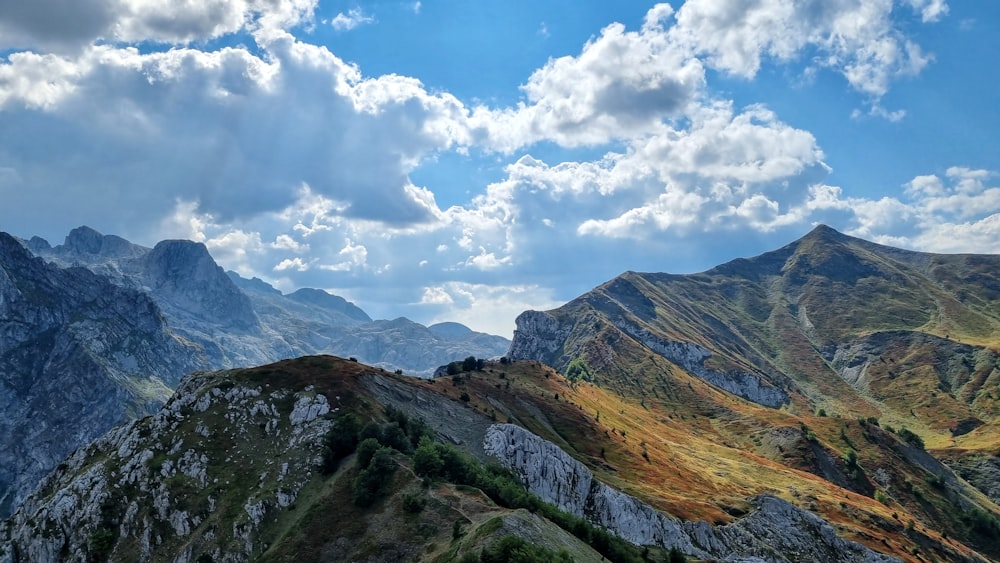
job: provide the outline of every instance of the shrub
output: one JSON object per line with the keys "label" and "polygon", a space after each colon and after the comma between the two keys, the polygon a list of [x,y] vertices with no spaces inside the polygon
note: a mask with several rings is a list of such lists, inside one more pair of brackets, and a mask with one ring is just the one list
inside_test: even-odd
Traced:
{"label": "shrub", "polygon": [[348,413],[337,418],[324,439],[324,446],[320,470],[322,474],[331,474],[337,469],[341,460],[348,455],[353,453],[358,443],[358,436],[360,428],[360,422],[355,415]]}
{"label": "shrub", "polygon": [[677,547],[673,547],[669,550],[667,562],[670,563],[686,563],[687,559],[683,552],[681,552]]}
{"label": "shrub", "polygon": [[507,563],[511,562],[522,563],[547,563],[551,562],[562,563],[572,562],[573,558],[564,549],[558,552],[539,546],[530,544],[521,537],[509,535],[501,538],[483,550],[478,560],[482,563]]}
{"label": "shrub", "polygon": [[112,530],[105,528],[100,528],[91,534],[89,540],[89,547],[92,560],[102,560],[107,558],[111,551],[116,541],[116,535]]}
{"label": "shrub", "polygon": [[[397,467],[396,463],[391,456],[390,448],[381,447],[375,451],[366,467],[360,471],[352,486],[352,501],[359,507],[371,506],[383,493]],[[359,445],[359,455],[362,446],[364,442]]]}
{"label": "shrub", "polygon": [[924,442],[920,436],[904,427],[898,431],[898,436],[903,440],[912,446],[922,450],[925,446]]}
{"label": "shrub", "polygon": [[368,467],[376,451],[382,447],[376,438],[366,438],[357,446],[357,461],[358,467],[364,469]]}

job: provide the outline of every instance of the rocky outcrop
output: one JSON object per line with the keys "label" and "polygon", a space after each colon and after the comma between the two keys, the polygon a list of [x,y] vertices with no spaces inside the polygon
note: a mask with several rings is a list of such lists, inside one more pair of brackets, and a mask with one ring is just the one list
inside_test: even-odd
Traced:
{"label": "rocky outcrop", "polygon": [[517,360],[536,360],[551,364],[554,356],[559,352],[572,328],[563,326],[558,319],[546,312],[529,310],[522,313],[516,318],[514,336],[507,354],[510,359]]}
{"label": "rocky outcrop", "polygon": [[484,442],[485,451],[519,474],[530,492],[568,512],[586,519],[637,545],[657,545],[668,549],[674,547],[700,558],[715,558],[730,561],[833,561],[870,563],[898,561],[838,537],[830,525],[818,517],[776,497],[763,495],[750,499],[755,509],[732,524],[714,527],[704,522],[680,522],[657,511],[648,505],[595,479],[588,469],[556,446],[521,428],[510,424],[500,424],[489,427]]}
{"label": "rocky outcrop", "polygon": [[258,322],[250,301],[215,262],[209,254],[204,244],[180,240],[169,240],[158,243],[142,260],[139,276],[141,282],[168,311],[195,321],[207,322],[227,331],[248,331],[259,330]]}
{"label": "rocky outcrop", "polygon": [[952,470],[991,499],[995,503],[1000,505],[1000,456],[994,455],[980,454],[982,455],[969,455],[956,458],[945,462]]}
{"label": "rocky outcrop", "polygon": [[119,427],[69,457],[6,523],[0,524],[0,562],[117,560],[122,561],[192,561],[203,553],[215,561],[250,561],[267,549],[260,532],[278,512],[292,509],[304,486],[311,478],[319,462],[323,438],[332,423],[325,415],[339,409],[338,399],[318,394],[308,385],[300,390],[228,383],[226,373],[196,375],[185,380],[172,399],[154,416]]}
{"label": "rocky outcrop", "polygon": [[691,374],[721,389],[755,403],[772,408],[778,408],[790,400],[788,393],[765,382],[760,376],[746,371],[734,370],[723,372],[706,368],[703,363],[712,356],[712,352],[705,348],[694,343],[668,340],[658,337],[649,331],[624,321],[620,321],[615,324],[619,329],[651,350],[683,368]]}

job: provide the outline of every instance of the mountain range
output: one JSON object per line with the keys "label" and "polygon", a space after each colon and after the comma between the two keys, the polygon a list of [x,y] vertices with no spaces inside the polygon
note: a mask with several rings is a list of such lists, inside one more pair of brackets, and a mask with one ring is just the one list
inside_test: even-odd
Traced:
{"label": "mountain range", "polygon": [[510,342],[501,337],[477,333],[455,322],[426,327],[407,319],[373,320],[354,304],[322,290],[305,288],[285,295],[259,279],[247,280],[218,266],[202,243],[169,239],[149,248],[83,226],[70,232],[63,244],[54,247],[38,236],[25,241],[0,232],[0,490],[0,515],[7,515],[67,454],[128,419],[156,412],[184,375],[193,371],[259,365],[308,354],[333,353],[413,375],[428,376],[440,365],[474,354],[485,358],[504,354]]}
{"label": "mountain range", "polygon": [[[1000,559],[1000,358],[1000,255],[932,255],[878,245],[821,226],[784,248],[691,275],[627,272],[554,310],[523,312],[507,354],[497,361],[451,363],[444,376],[423,380],[341,357],[311,356],[260,366],[186,375],[162,410],[118,427],[65,459],[0,527],[0,561],[51,560],[314,561],[498,561],[512,546],[541,560],[620,561],[696,559],[738,561],[986,561]],[[157,294],[186,295],[184,288],[107,282],[130,269],[60,268],[23,253],[22,259],[47,273],[48,285],[17,286],[22,294],[40,295],[69,275],[120,290],[158,315]],[[183,359],[206,353],[193,328],[183,335],[149,330],[150,351]],[[258,293],[284,303],[259,280],[236,280],[258,319],[266,318]],[[133,400],[172,385],[166,374],[152,371]],[[42,317],[27,311],[3,329],[8,335]],[[11,275],[0,277],[0,296],[11,295]],[[445,324],[438,334],[465,334],[463,328]],[[63,314],[74,318],[77,301],[66,300]],[[40,254],[65,252],[26,242]],[[12,367],[40,352],[27,348]],[[94,344],[86,353],[100,359],[104,349]]]}

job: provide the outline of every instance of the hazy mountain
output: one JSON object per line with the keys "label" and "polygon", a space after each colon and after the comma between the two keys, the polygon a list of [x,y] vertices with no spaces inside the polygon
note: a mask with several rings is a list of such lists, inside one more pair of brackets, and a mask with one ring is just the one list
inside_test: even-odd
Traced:
{"label": "hazy mountain", "polygon": [[343,298],[319,289],[302,288],[286,295],[258,278],[249,280],[218,267],[203,244],[180,240],[161,241],[150,250],[113,235],[104,235],[86,226],[72,230],[61,245],[53,246],[36,236],[24,245],[46,259],[62,267],[83,266],[117,284],[146,292],[157,303],[174,332],[201,346],[212,363],[205,368],[249,366],[307,354],[328,353],[354,357],[372,364],[417,375],[430,375],[438,366],[469,355],[488,357],[504,354],[510,342],[504,338],[463,330],[435,333],[410,320],[373,321],[363,310]]}
{"label": "hazy mountain", "polygon": [[182,375],[207,363],[201,350],[173,334],[155,303],[145,293],[115,285],[83,268],[60,269],[33,256],[11,236],[0,232],[0,514],[8,514],[62,458],[78,446],[87,443],[128,418],[157,411]]}
{"label": "hazy mountain", "polygon": [[262,364],[311,353],[338,353],[419,375],[428,375],[440,365],[469,355],[494,356],[506,351],[508,340],[469,331],[458,336],[436,335],[411,320],[372,321],[363,311],[342,298],[316,289],[303,289],[286,296],[262,282],[227,274],[216,264],[203,244],[180,240],[160,242],[151,249],[84,227],[74,229],[58,247],[37,237],[25,242],[0,233],[0,424],[0,515],[7,515],[65,455],[126,419],[156,411],[182,376],[190,371]]}

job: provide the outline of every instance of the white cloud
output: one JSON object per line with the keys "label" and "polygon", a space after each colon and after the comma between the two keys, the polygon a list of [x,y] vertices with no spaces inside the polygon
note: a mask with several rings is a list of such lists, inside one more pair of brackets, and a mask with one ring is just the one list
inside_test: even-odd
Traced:
{"label": "white cloud", "polygon": [[429,305],[451,305],[454,301],[449,293],[442,287],[437,286],[439,287],[428,287],[424,288],[424,291],[419,303]]}
{"label": "white cloud", "polygon": [[946,0],[905,0],[915,11],[919,11],[923,22],[935,22],[945,15],[949,12],[949,7]]}
{"label": "white cloud", "polygon": [[[185,48],[144,54],[132,48],[94,47],[77,57],[16,53],[0,64],[0,110],[5,112],[3,136],[17,141],[0,144],[0,161],[36,189],[18,196],[35,210],[53,198],[82,219],[112,207],[128,208],[151,224],[178,199],[195,204],[199,212],[225,222],[283,209],[295,201],[302,188],[325,200],[324,213],[396,224],[412,224],[440,219],[433,193],[410,182],[407,175],[434,151],[449,149],[464,136],[464,108],[452,95],[427,93],[416,81],[387,78],[369,79],[324,48],[298,42],[285,33],[273,33],[261,41],[267,55],[259,57],[240,47],[208,52]],[[303,232],[323,226],[303,222]]]}
{"label": "white cloud", "polygon": [[489,143],[504,152],[544,139],[553,140],[566,147],[599,144],[647,131],[668,116],[679,116],[703,91],[705,79],[700,61],[675,48],[668,38],[664,23],[669,12],[661,7],[653,9],[640,31],[627,31],[622,24],[612,24],[603,29],[600,35],[587,43],[578,56],[553,59],[533,73],[523,87],[529,103],[499,111],[477,108],[473,120],[490,133]]}
{"label": "white cloud", "polygon": [[288,258],[284,259],[275,266],[274,266],[273,270],[279,272],[292,269],[301,272],[303,272],[309,269],[309,264],[305,262],[299,257],[292,258]]}
{"label": "white cloud", "polygon": [[276,249],[288,250],[300,254],[309,252],[310,248],[308,244],[301,243],[297,241],[291,236],[287,234],[279,234],[271,244],[270,246]]}
{"label": "white cloud", "polygon": [[[330,25],[337,31],[349,31],[361,25],[374,23],[375,20],[373,16],[364,13],[361,8],[352,8],[346,13],[340,12],[330,21]],[[419,10],[418,6],[415,10]]]}
{"label": "white cloud", "polygon": [[[766,56],[783,63],[798,60],[813,50],[812,64],[840,72],[855,90],[877,98],[885,94],[894,80],[919,73],[931,60],[918,45],[907,38],[893,20],[893,0],[842,0],[835,2],[797,2],[790,0],[766,0],[750,3],[739,0],[687,0],[676,14],[677,24],[669,31],[674,41],[705,57],[710,66],[749,79],[757,74]],[[934,0],[905,0],[921,11],[924,21],[931,21],[946,12],[946,4]]]}

